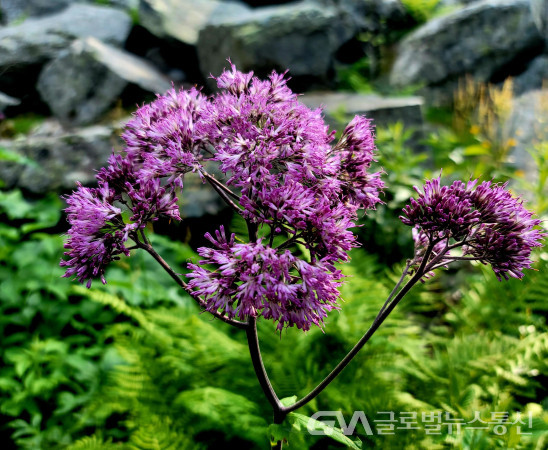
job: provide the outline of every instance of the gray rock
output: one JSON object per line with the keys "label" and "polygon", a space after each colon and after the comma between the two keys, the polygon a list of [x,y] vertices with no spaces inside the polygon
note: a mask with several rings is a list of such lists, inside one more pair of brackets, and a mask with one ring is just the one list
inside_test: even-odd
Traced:
{"label": "gray rock", "polygon": [[101,117],[116,100],[128,84],[134,84],[146,91],[154,93],[164,93],[172,86],[169,80],[145,60],[90,37],[86,39],[74,41],[69,50],[60,55],[46,65],[40,75],[37,85],[38,90],[54,115],[64,123],[80,125],[91,123]]}
{"label": "gray rock", "polygon": [[[182,217],[200,217],[206,214],[216,215],[223,209],[227,207],[226,203],[222,199],[208,183],[204,184],[198,174],[190,172],[185,174],[184,183],[184,188],[180,197],[181,213]],[[221,180],[225,178],[224,174],[218,169],[218,164],[209,162],[205,162],[206,171]]]}
{"label": "gray rock", "polygon": [[333,56],[340,45],[351,37],[356,30],[355,26],[338,13],[336,9],[322,6],[314,3],[299,2],[280,6],[258,8],[243,16],[218,18],[200,31],[197,47],[201,71],[204,76],[221,73],[226,64],[226,58],[230,58],[240,70],[247,71],[268,72],[273,69],[284,70],[289,68],[291,76],[309,76],[325,78],[332,65]]}
{"label": "gray rock", "polygon": [[0,111],[3,111],[6,107],[11,106],[16,106],[20,104],[20,100],[12,97],[2,92],[0,92]]}
{"label": "gray rock", "polygon": [[[128,118],[118,123],[74,129],[68,133],[55,119],[47,120],[29,135],[12,140],[0,140],[0,147],[15,154],[19,162],[0,160],[0,183],[4,189],[18,187],[33,193],[42,194],[49,192],[60,193],[75,189],[77,181],[90,186],[96,185],[95,175],[97,170],[106,165],[108,158],[114,150],[118,151],[122,149],[123,144],[119,136],[120,132]],[[206,214],[216,214],[226,207],[225,203],[209,185],[203,183],[197,174],[189,173],[185,176],[183,191],[180,204],[183,217],[200,217]],[[224,175],[217,169],[217,163],[206,163],[206,170],[221,180]]]}
{"label": "gray rock", "polygon": [[548,55],[543,55],[534,59],[523,73],[516,77],[515,77],[513,85],[515,95],[520,95],[530,90],[539,89],[543,87],[544,83],[548,83]]}
{"label": "gray rock", "polygon": [[538,169],[529,151],[534,151],[537,144],[548,141],[548,93],[548,89],[539,89],[530,91],[516,98],[513,103],[512,112],[506,124],[506,129],[508,132],[508,136],[514,136],[517,142],[512,154],[512,161],[516,167],[524,172],[528,181],[535,182],[538,178]]}
{"label": "gray rock", "polygon": [[401,122],[410,127],[421,128],[423,124],[422,108],[423,100],[419,97],[381,97],[376,95],[336,92],[317,92],[304,94],[300,99],[304,104],[311,108],[322,107],[328,123],[332,128],[339,129],[347,124],[341,122],[338,118],[342,113],[346,116],[363,115],[374,120],[375,126],[386,126],[391,123]]}
{"label": "gray rock", "polygon": [[140,24],[153,34],[161,38],[169,37],[189,45],[196,45],[199,33],[207,24],[222,18],[238,17],[247,14],[251,9],[244,4],[236,1],[202,0],[141,0],[139,4],[139,14]]}
{"label": "gray rock", "polygon": [[318,0],[319,3],[335,6],[342,12],[350,15],[351,19],[359,29],[361,29],[376,33],[397,29],[403,26],[409,26],[411,18],[408,12],[400,0]]}
{"label": "gray rock", "polygon": [[[15,140],[0,140],[1,147],[20,156],[31,163],[0,161],[0,179],[4,184],[5,188],[19,187],[37,194],[73,189],[77,180],[87,185],[94,182],[94,171],[105,164],[116,141],[112,127],[102,126],[95,126],[67,133],[63,131],[50,135],[39,135],[23,137]],[[51,127],[55,129],[62,130],[61,128]]]}
{"label": "gray rock", "polygon": [[415,84],[438,85],[468,73],[472,74],[477,80],[487,81],[498,69],[511,62],[523,52],[543,45],[543,39],[534,25],[529,6],[529,0],[484,0],[430,21],[409,35],[400,45],[396,60],[391,71],[390,80],[393,85],[402,86]]}
{"label": "gray rock", "polygon": [[[110,0],[109,3],[110,6],[123,9],[127,11],[135,10],[136,11],[138,10],[139,2],[141,0]],[[96,0],[86,0],[89,2],[93,2]]]}
{"label": "gray rock", "polygon": [[120,47],[125,43],[131,27],[131,20],[128,15],[119,10],[106,7],[81,4],[75,4],[57,14],[34,19],[29,19],[18,25],[0,28],[0,73],[13,67],[19,68],[24,65],[41,63],[55,56],[62,50],[68,46],[73,39],[93,36],[103,41]]}
{"label": "gray rock", "polygon": [[0,4],[0,15],[1,13],[3,23],[8,23],[24,19],[28,17],[34,17],[46,15],[61,11],[71,3],[71,0],[3,0]]}
{"label": "gray rock", "polygon": [[537,27],[539,31],[544,37],[548,46],[548,0],[531,0],[531,11],[534,22]]}
{"label": "gray rock", "polygon": [[449,7],[447,6],[454,7],[460,7],[468,5],[482,0],[439,0],[441,1],[437,4],[440,6]]}

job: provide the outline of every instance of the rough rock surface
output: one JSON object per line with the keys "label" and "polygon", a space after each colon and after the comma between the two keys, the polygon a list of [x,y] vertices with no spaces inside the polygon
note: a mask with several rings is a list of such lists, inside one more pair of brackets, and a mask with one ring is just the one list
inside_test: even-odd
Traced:
{"label": "rough rock surface", "polygon": [[86,39],[74,41],[69,50],[61,54],[45,66],[39,77],[37,87],[43,99],[48,105],[55,116],[65,123],[81,125],[91,123],[101,117],[116,100],[129,84],[134,84],[143,90],[155,93],[163,93],[171,87],[170,81],[149,63],[140,58],[90,37]]}
{"label": "rough rock surface", "polygon": [[524,93],[527,91],[535,89],[541,89],[546,82],[548,87],[548,55],[543,55],[534,59],[529,65],[525,71],[514,79],[514,92],[516,96]]}
{"label": "rough rock surface", "polygon": [[11,65],[38,63],[54,56],[67,46],[73,39],[93,36],[107,43],[119,46],[123,45],[130,31],[131,20],[125,13],[119,10],[105,7],[80,4],[75,4],[57,14],[34,19],[28,19],[19,25],[0,28],[0,68],[4,69]]}
{"label": "rough rock surface", "polygon": [[43,65],[68,47],[75,38],[91,36],[116,46],[122,46],[125,42],[131,29],[131,20],[126,13],[118,9],[82,4],[74,4],[58,13],[38,18],[29,18],[20,24],[0,28],[0,90],[11,96],[21,99],[21,106],[17,108],[20,112],[29,111],[46,113],[35,88],[36,81]]}
{"label": "rough rock surface", "polygon": [[17,99],[7,95],[2,92],[0,92],[0,111],[3,111],[5,107],[14,106],[20,104],[20,100]]}
{"label": "rough rock surface", "polygon": [[139,6],[139,14],[141,25],[160,38],[169,37],[189,45],[195,45],[198,40],[199,32],[208,24],[222,18],[226,19],[233,17],[237,18],[250,12],[250,8],[246,5],[236,1],[202,0],[141,0]]}
{"label": "rough rock surface", "polygon": [[315,0],[320,3],[336,7],[344,13],[349,14],[351,19],[359,29],[366,30],[372,32],[380,32],[384,30],[393,30],[409,23],[410,15],[400,0]]}
{"label": "rough rock surface", "polygon": [[46,15],[61,11],[71,3],[71,0],[2,0],[0,3],[0,11],[2,18],[2,22],[8,23],[29,17],[34,17]]}
{"label": "rough rock surface", "polygon": [[533,182],[537,177],[537,168],[533,159],[529,153],[532,150],[542,141],[548,142],[548,89],[539,89],[530,91],[516,98],[513,104],[512,112],[506,125],[509,136],[515,136],[517,143],[512,154],[513,161],[517,168],[524,171],[528,180]]}
{"label": "rough rock surface", "polygon": [[[92,186],[96,184],[95,174],[97,170],[106,165],[108,158],[114,150],[119,151],[123,148],[120,132],[128,118],[106,125],[77,128],[67,132],[60,123],[54,119],[47,120],[39,126],[28,136],[20,137],[14,140],[0,140],[0,148],[15,154],[28,162],[0,160],[0,179],[6,189],[17,187],[36,194],[43,194],[49,192],[66,192],[76,188],[76,181]],[[206,214],[217,214],[226,207],[225,203],[209,185],[204,185],[197,174],[187,173],[184,182],[185,187],[180,198],[182,217],[200,217]],[[206,163],[206,170],[220,179],[224,176],[218,169],[216,163]]]}
{"label": "rough rock surface", "polygon": [[300,100],[310,108],[322,107],[328,123],[335,129],[339,129],[347,124],[339,122],[335,117],[342,112],[350,116],[363,115],[374,120],[375,126],[384,126],[396,122],[402,122],[408,126],[419,127],[423,125],[422,107],[423,101],[421,97],[381,97],[376,95],[334,92],[316,92],[303,95]]}
{"label": "rough rock surface", "polygon": [[539,31],[544,37],[547,45],[548,45],[548,0],[530,0],[531,10],[533,20]]}
{"label": "rough rock surface", "polygon": [[300,2],[284,5],[258,8],[243,16],[221,18],[200,31],[197,47],[201,70],[204,75],[220,73],[225,66],[227,56],[243,71],[253,70],[258,73],[269,72],[273,69],[282,70],[289,68],[291,77],[310,76],[318,78],[325,78],[332,65],[333,56],[342,43],[349,39],[355,31],[355,27],[334,9],[313,3]]}
{"label": "rough rock surface", "polygon": [[52,135],[38,135],[25,137],[13,140],[0,140],[0,147],[13,152],[35,163],[29,164],[17,162],[0,161],[0,178],[4,183],[5,188],[19,187],[34,193],[39,194],[73,189],[77,180],[85,184],[94,182],[94,170],[104,165],[112,151],[116,139],[113,134],[113,129],[105,126],[96,126],[70,132],[61,131]]}
{"label": "rough rock surface", "polygon": [[401,43],[396,60],[391,71],[390,80],[393,85],[402,86],[423,83],[427,85],[437,85],[467,73],[473,74],[479,80],[488,81],[493,74],[502,67],[510,63],[523,53],[543,46],[543,40],[532,19],[528,0],[484,0],[430,21],[412,33]]}

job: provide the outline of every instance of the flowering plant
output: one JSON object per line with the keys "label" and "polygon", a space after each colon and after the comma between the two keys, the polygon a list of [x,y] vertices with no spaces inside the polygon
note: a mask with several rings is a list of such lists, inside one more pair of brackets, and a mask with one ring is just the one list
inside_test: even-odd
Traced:
{"label": "flowering plant", "polygon": [[[348,261],[348,251],[359,245],[353,232],[359,212],[376,208],[383,188],[382,173],[370,170],[376,151],[371,120],[356,115],[335,144],[319,110],[309,110],[287,86],[284,74],[272,73],[267,81],[240,72],[233,66],[216,79],[220,92],[209,98],[196,89],[177,91],[173,89],[150,104],[139,108],[127,125],[123,136],[126,146],[124,153],[112,155],[108,166],[97,172],[97,188],[81,186],[66,199],[70,228],[66,244],[65,277],[74,277],[89,287],[95,278],[106,284],[105,270],[110,262],[137,249],[145,249],[200,306],[215,317],[246,332],[255,372],[273,411],[275,424],[282,423],[285,417],[317,396],[351,361],[413,285],[456,260],[474,260],[491,265],[498,279],[523,278],[523,268],[531,268],[531,249],[540,245],[545,234],[538,229],[539,222],[503,184],[455,181],[451,186],[441,186],[441,177],[430,180],[404,210],[400,220],[413,228],[415,254],[367,332],[347,355],[319,385],[303,398],[290,404],[279,399],[271,385],[262,361],[257,332],[257,319],[273,320],[278,331],[294,326],[305,331],[314,325],[322,328],[329,311],[340,309],[338,289],[344,280],[336,264]],[[246,220],[250,241],[240,243],[221,226],[214,235],[205,234],[211,245],[197,250],[202,258],[197,264],[188,264],[188,281],[174,271],[150,243],[145,232],[146,225],[162,216],[181,221],[177,199],[187,172],[195,172],[219,194],[234,212]],[[205,161],[216,161],[225,179],[219,180],[205,170]],[[274,439],[280,449],[283,439]]]}

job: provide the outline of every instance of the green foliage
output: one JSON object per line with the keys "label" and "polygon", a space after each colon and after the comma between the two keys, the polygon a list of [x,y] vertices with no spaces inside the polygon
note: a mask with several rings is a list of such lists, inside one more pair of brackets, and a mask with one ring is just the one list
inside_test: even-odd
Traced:
{"label": "green foliage", "polygon": [[[244,333],[199,312],[193,300],[173,283],[149,255],[137,252],[110,267],[105,287],[96,282],[90,291],[63,277],[58,263],[62,253],[62,204],[58,198],[28,199],[19,191],[0,192],[0,425],[1,442],[12,442],[20,449],[62,448],[73,449],[148,449],[265,448],[269,440],[287,439],[289,448],[329,448],[362,444],[364,448],[443,449],[544,448],[548,440],[546,385],[548,338],[546,293],[548,289],[548,255],[539,252],[535,271],[527,271],[524,280],[499,283],[489,267],[460,264],[412,290],[350,365],[321,395],[278,425],[272,425],[271,410],[253,373]],[[411,232],[397,219],[413,188],[444,168],[444,177],[467,179],[473,162],[486,156],[468,154],[461,135],[447,127],[430,138],[423,150],[412,150],[413,132],[395,124],[387,129],[378,129],[379,166],[386,170],[385,204],[368,213],[357,230],[366,248],[352,250],[350,263],[340,267],[348,277],[342,288],[342,310],[329,315],[324,330],[284,330],[281,337],[269,323],[259,322],[259,334],[266,367],[277,394],[293,402],[315,387],[366,331],[401,273],[403,259],[411,255]],[[355,411],[364,411],[374,433],[358,425],[353,436],[311,436],[306,430],[309,416],[319,411],[340,410],[348,421]],[[532,150],[539,176],[521,182],[520,188],[534,193],[531,205],[546,215],[545,192],[548,175],[545,141],[539,141]],[[150,233],[156,250],[181,274],[186,261],[199,259],[186,245]],[[471,422],[476,415],[487,423],[486,430],[440,428],[440,434],[426,434],[428,424],[420,415],[438,412]],[[380,411],[417,412],[420,428],[381,435],[376,420]],[[497,435],[493,412],[507,412],[510,422],[505,433]],[[235,216],[229,228],[242,240],[247,236],[245,222]],[[533,419],[519,430],[518,412]],[[523,180],[501,165],[496,170]],[[259,234],[266,237],[270,234],[266,226]]]}
{"label": "green foliage", "polygon": [[17,445],[24,448],[44,448],[54,442],[61,444],[70,442],[70,436],[75,427],[73,416],[97,391],[104,368],[101,327],[114,319],[115,315],[89,302],[80,303],[69,294],[71,286],[67,280],[60,279],[63,270],[57,265],[62,252],[62,240],[60,236],[44,232],[56,226],[60,218],[61,202],[55,196],[33,201],[26,200],[19,191],[0,192],[0,327],[0,334],[3,345],[0,351],[0,414],[3,434],[10,434]]}
{"label": "green foliage", "polygon": [[378,205],[376,211],[368,212],[363,221],[364,227],[357,231],[361,239],[368,251],[378,254],[382,261],[392,264],[407,256],[411,256],[413,247],[410,228],[402,223],[398,218],[402,209],[414,193],[413,186],[422,185],[425,171],[421,166],[428,160],[428,154],[424,151],[413,150],[409,144],[414,134],[414,130],[406,129],[400,122],[387,127],[377,129],[377,147],[379,151],[377,157],[377,164],[374,170],[382,170],[386,173],[382,176],[386,186],[382,199],[384,204]]}
{"label": "green foliage", "polygon": [[[3,120],[0,124],[0,137],[5,138],[9,138],[21,135],[25,135],[27,134],[44,121],[44,117],[30,113],[17,116],[18,117]],[[24,17],[21,21],[24,21]]]}
{"label": "green foliage", "polygon": [[402,0],[402,4],[412,17],[419,23],[424,23],[434,15],[434,12],[438,6],[439,0]]}
{"label": "green foliage", "polygon": [[37,166],[36,162],[19,154],[4,148],[0,146],[0,161],[12,162],[20,164],[24,164],[33,166]]}
{"label": "green foliage", "polygon": [[374,88],[371,83],[370,78],[371,70],[369,59],[365,57],[350,65],[342,67],[337,71],[337,80],[339,89],[348,91],[368,94],[374,92]]}
{"label": "green foliage", "polygon": [[294,444],[295,440],[298,440],[302,434],[307,433],[309,429],[316,431],[321,432],[332,439],[342,444],[348,448],[358,450],[362,448],[360,440],[354,441],[347,437],[342,430],[336,427],[330,426],[325,423],[294,412],[288,415],[283,424],[270,424],[269,429],[271,437],[271,444],[273,445],[280,441],[287,443]]}

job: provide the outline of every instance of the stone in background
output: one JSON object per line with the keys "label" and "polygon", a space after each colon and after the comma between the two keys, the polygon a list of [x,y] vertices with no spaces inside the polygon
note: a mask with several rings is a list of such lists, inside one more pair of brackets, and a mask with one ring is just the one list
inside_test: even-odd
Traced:
{"label": "stone in background", "polygon": [[525,71],[514,79],[513,86],[515,95],[520,95],[530,90],[534,90],[541,89],[545,83],[548,83],[548,55],[541,55],[530,62],[530,63]]}
{"label": "stone in background", "polygon": [[544,36],[545,40],[548,46],[548,0],[530,0],[530,4],[533,20],[538,29],[542,36]]}
{"label": "stone in background", "polygon": [[220,19],[238,18],[249,13],[251,9],[246,5],[238,1],[200,0],[141,0],[139,4],[139,15],[141,25],[159,38],[171,38],[192,46],[197,45],[199,32],[210,23]]}
{"label": "stone in background", "polygon": [[71,0],[2,0],[0,3],[0,13],[2,17],[2,23],[7,24],[30,17],[37,17],[46,15],[61,11],[71,3]]}
{"label": "stone in background", "polygon": [[171,82],[148,62],[124,51],[104,43],[94,38],[89,38],[74,41],[70,48],[45,66],[38,79],[37,88],[52,112],[62,123],[70,125],[80,125],[94,123],[114,104],[128,85],[132,84],[149,93],[164,93],[171,88]]}
{"label": "stone in background", "polygon": [[406,37],[401,43],[390,76],[391,83],[398,87],[419,84],[438,86],[448,83],[451,89],[455,87],[450,83],[467,74],[472,74],[478,81],[488,81],[503,67],[523,57],[528,53],[541,53],[544,45],[543,39],[533,21],[528,0],[485,0],[429,21]]}
{"label": "stone in background", "polygon": [[19,66],[39,62],[57,55],[59,51],[67,47],[74,39],[92,36],[105,42],[117,46],[123,46],[130,31],[131,23],[129,16],[120,10],[101,6],[95,6],[76,3],[57,14],[28,19],[20,24],[0,29],[0,69],[6,69],[11,65]]}
{"label": "stone in background", "polygon": [[253,70],[259,74],[269,73],[273,69],[283,71],[289,68],[291,77],[305,76],[326,81],[332,67],[334,54],[342,44],[352,37],[356,30],[355,24],[335,9],[311,2],[298,2],[285,5],[259,8],[239,17],[221,17],[210,23],[200,31],[197,46],[200,65],[203,74],[219,74],[226,65],[226,58],[230,58],[241,71]]}
{"label": "stone in background", "polygon": [[537,177],[537,169],[534,161],[529,153],[535,145],[542,141],[548,141],[548,88],[542,89],[532,90],[514,99],[512,111],[506,125],[509,136],[514,136],[517,142],[512,153],[513,162],[517,168],[522,170],[527,176],[528,181],[534,182]]}
{"label": "stone in background", "polygon": [[349,122],[342,123],[336,118],[342,112],[351,118],[356,115],[363,115],[374,120],[375,126],[386,126],[395,122],[401,122],[405,125],[419,129],[424,125],[422,111],[423,101],[422,97],[382,97],[378,95],[336,92],[311,92],[303,95],[299,100],[312,109],[322,107],[327,121],[332,128],[340,131]]}
{"label": "stone in background", "polygon": [[118,9],[82,4],[74,4],[58,13],[37,18],[30,18],[20,24],[0,28],[0,90],[11,96],[21,99],[21,106],[28,111],[34,111],[40,108],[39,99],[35,86],[38,75],[43,65],[70,46],[74,39],[92,36],[105,42],[119,47],[123,46],[129,34],[131,27],[131,20],[127,14]]}
{"label": "stone in background", "polygon": [[74,189],[77,181],[87,184],[95,182],[95,170],[103,166],[112,152],[119,138],[114,136],[113,127],[97,126],[66,132],[60,127],[49,124],[54,132],[39,133],[13,140],[0,140],[0,147],[6,150],[33,162],[25,164],[20,162],[0,161],[0,179],[4,183],[3,188],[19,187],[35,194],[43,194],[47,192],[60,192]]}

